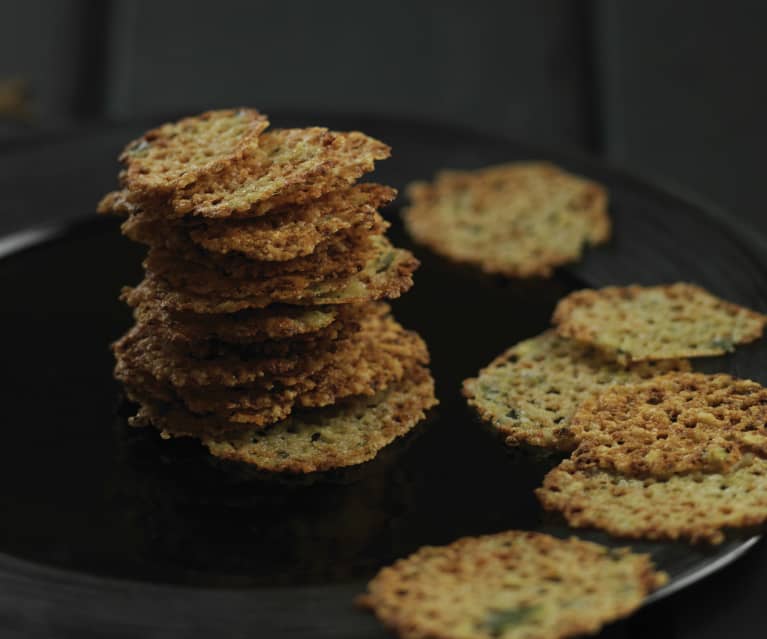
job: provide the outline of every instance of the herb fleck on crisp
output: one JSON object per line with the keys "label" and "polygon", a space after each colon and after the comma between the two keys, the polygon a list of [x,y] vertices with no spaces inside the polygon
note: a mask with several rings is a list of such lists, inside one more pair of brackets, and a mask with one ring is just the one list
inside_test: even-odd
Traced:
{"label": "herb fleck on crisp", "polygon": [[502,610],[491,611],[488,615],[484,625],[488,632],[493,636],[500,636],[508,629],[528,622],[539,610],[541,606],[521,606],[521,607]]}
{"label": "herb fleck on crisp", "polygon": [[711,341],[711,347],[729,352],[734,351],[734,344],[732,340],[723,336],[722,338],[717,338]]}
{"label": "herb fleck on crisp", "polygon": [[390,267],[393,262],[395,257],[395,252],[391,251],[384,256],[379,260],[376,269],[376,273],[381,273],[385,271]]}

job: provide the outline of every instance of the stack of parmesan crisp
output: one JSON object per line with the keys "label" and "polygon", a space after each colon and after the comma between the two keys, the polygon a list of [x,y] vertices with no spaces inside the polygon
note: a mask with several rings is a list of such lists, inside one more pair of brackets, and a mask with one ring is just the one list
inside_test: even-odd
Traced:
{"label": "stack of parmesan crisp", "polygon": [[123,298],[134,310],[135,324],[114,346],[117,378],[124,384],[128,397],[140,406],[131,424],[157,427],[164,437],[191,436],[199,438],[215,456],[245,462],[269,471],[308,472],[352,465],[371,459],[383,447],[412,428],[436,402],[426,346],[419,336],[400,327],[383,301],[409,290],[418,262],[409,252],[394,248],[383,235],[388,225],[376,210],[396,197],[394,188],[355,181],[391,154],[388,146],[359,132],[340,133],[318,128],[268,130],[267,118],[253,109],[211,111],[159,127],[130,143],[120,155],[122,190],[107,194],[99,205],[99,212],[123,215],[122,233],[150,247],[144,265],[146,276],[137,287],[124,289]]}

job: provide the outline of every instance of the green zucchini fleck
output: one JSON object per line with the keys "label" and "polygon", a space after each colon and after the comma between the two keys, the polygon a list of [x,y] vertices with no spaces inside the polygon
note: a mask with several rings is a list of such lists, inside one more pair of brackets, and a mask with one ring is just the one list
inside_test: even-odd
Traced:
{"label": "green zucchini fleck", "polygon": [[712,348],[720,349],[725,351],[730,352],[734,351],[734,344],[732,340],[723,336],[722,338],[717,338],[711,341],[710,344]]}
{"label": "green zucchini fleck", "polygon": [[486,383],[479,383],[479,389],[482,395],[488,399],[498,395],[500,391],[496,388]]}
{"label": "green zucchini fleck", "polygon": [[379,259],[376,268],[376,273],[380,273],[386,271],[390,267],[393,262],[395,257],[395,251],[391,251]]}
{"label": "green zucchini fleck", "polygon": [[502,610],[495,610],[490,612],[485,621],[484,626],[489,633],[493,636],[500,636],[507,630],[513,627],[527,623],[528,621],[540,611],[540,606],[524,606]]}

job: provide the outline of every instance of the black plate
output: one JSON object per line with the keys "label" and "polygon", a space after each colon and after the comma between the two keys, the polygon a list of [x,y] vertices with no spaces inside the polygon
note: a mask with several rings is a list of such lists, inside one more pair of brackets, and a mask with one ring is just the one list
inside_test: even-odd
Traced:
{"label": "black plate", "polygon": [[[460,383],[507,346],[544,330],[556,301],[572,289],[616,283],[692,280],[734,301],[767,311],[767,277],[756,247],[701,206],[586,159],[537,150],[459,130],[402,121],[323,118],[333,128],[360,128],[393,145],[394,159],[381,164],[375,179],[401,188],[410,179],[430,177],[439,167],[471,167],[507,160],[545,157],[604,182],[611,190],[615,241],[548,281],[510,282],[453,266],[417,248],[423,263],[414,289],[393,305],[401,323],[420,332],[430,345],[440,404],[427,422],[366,465],[336,473],[292,479],[264,476],[212,463],[192,441],[163,442],[151,432],[127,429],[124,418],[128,411],[111,376],[112,359],[106,345],[130,324],[129,312],[115,299],[122,284],[139,281],[142,249],[120,238],[115,221],[91,219],[68,227],[31,232],[0,241],[4,365],[2,384],[5,459],[0,470],[0,584],[17,598],[20,625],[41,605],[48,611],[44,623],[63,628],[113,629],[128,637],[153,629],[160,637],[197,631],[202,637],[225,628],[258,628],[260,636],[385,636],[375,622],[350,604],[377,568],[426,544],[442,544],[461,536],[528,527],[570,535],[560,522],[541,514],[532,492],[555,459],[507,450],[493,432],[476,422],[459,394]],[[744,535],[713,549],[679,544],[636,544],[673,576],[670,584],[652,597],[661,597],[726,565],[757,541]],[[50,153],[81,150],[79,173],[87,166],[100,176],[117,170],[112,160],[119,144],[136,132],[128,127],[106,137],[54,143]],[[766,347],[760,341],[729,357],[705,361],[704,370],[721,370],[767,382],[760,366]],[[95,188],[65,206],[88,212],[102,193]],[[395,218],[391,235],[397,244],[410,246]],[[579,531],[578,535],[614,543],[599,535]],[[287,117],[277,125],[307,124]]]}

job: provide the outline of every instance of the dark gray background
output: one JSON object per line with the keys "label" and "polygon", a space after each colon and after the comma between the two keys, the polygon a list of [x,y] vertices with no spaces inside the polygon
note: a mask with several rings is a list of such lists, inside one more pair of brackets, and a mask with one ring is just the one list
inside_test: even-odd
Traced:
{"label": "dark gray background", "polygon": [[761,202],[762,143],[767,137],[767,87],[764,81],[767,53],[762,27],[767,21],[767,4],[754,2],[635,2],[554,0],[429,2],[423,0],[294,2],[104,0],[9,1],[0,5],[0,80],[19,79],[27,88],[25,118],[0,114],[0,139],[89,118],[121,118],[195,110],[207,106],[256,105],[264,110],[343,111],[406,115],[456,122],[518,138],[602,154],[623,166],[693,189],[729,210],[731,215],[767,233]]}

